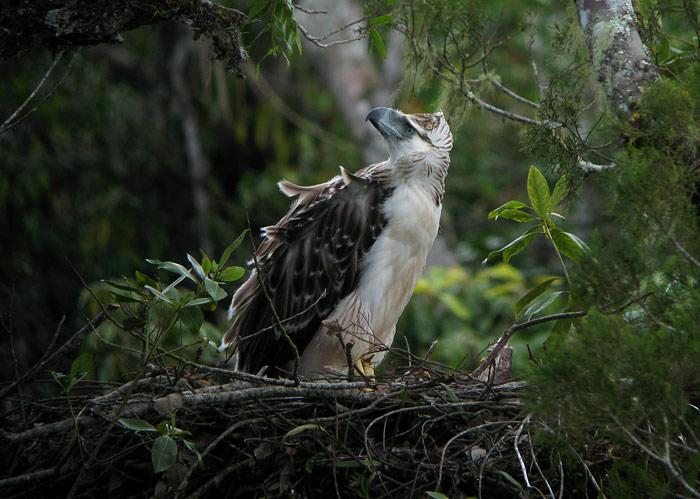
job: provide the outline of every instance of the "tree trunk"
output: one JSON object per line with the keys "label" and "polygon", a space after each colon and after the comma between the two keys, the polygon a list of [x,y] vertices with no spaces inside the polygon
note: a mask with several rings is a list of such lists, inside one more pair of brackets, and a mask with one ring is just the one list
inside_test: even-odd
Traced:
{"label": "tree trunk", "polygon": [[635,14],[631,0],[575,0],[581,26],[585,34],[596,76],[610,105],[628,116],[640,98],[644,84],[656,81],[659,77],[658,70],[650,58],[637,29]]}

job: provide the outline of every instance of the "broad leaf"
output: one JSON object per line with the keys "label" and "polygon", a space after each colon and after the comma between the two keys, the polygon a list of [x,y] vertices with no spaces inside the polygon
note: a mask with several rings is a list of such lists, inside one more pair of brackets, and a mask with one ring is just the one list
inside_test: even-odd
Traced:
{"label": "broad leaf", "polygon": [[168,436],[162,435],[155,440],[151,451],[151,457],[154,470],[157,473],[165,471],[176,462],[178,450],[175,440]]}
{"label": "broad leaf", "polygon": [[243,267],[235,266],[230,266],[222,271],[218,276],[218,279],[225,282],[233,282],[239,280],[245,274],[245,270]]}
{"label": "broad leaf", "polygon": [[589,252],[588,245],[579,238],[576,235],[556,229],[552,231],[552,240],[561,254],[577,262]]}
{"label": "broad leaf", "polygon": [[130,430],[138,432],[144,431],[149,432],[157,432],[157,429],[150,423],[144,420],[138,419],[132,419],[124,418],[118,420],[119,424],[123,427]]}
{"label": "broad leaf", "polygon": [[222,289],[220,287],[218,283],[207,277],[205,280],[205,288],[207,292],[216,303],[227,296],[226,292]]}
{"label": "broad leaf", "polygon": [[549,187],[545,178],[541,172],[535,166],[531,166],[529,171],[527,185],[528,195],[532,205],[535,210],[544,221],[548,218],[550,202],[550,194]]}
{"label": "broad leaf", "polygon": [[212,263],[210,259],[203,250],[200,250],[202,254],[202,266],[205,273],[205,274],[209,274],[212,268]]}
{"label": "broad leaf", "polygon": [[220,260],[219,264],[219,268],[223,268],[228,261],[233,251],[238,248],[241,244],[244,238],[248,234],[248,229],[245,229],[224,251]]}
{"label": "broad leaf", "polygon": [[568,293],[565,291],[558,291],[549,294],[545,294],[540,296],[533,301],[523,314],[523,319],[527,321],[531,319],[535,315],[545,309],[560,297]]}
{"label": "broad leaf", "polygon": [[515,316],[517,317],[521,314],[519,313],[536,298],[546,291],[555,280],[557,280],[556,278],[552,278],[544,281],[536,286],[530,290],[522,297],[517,301],[514,307]]}
{"label": "broad leaf", "polygon": [[431,498],[434,499],[450,499],[444,494],[439,492],[433,491],[426,491],[426,495]]}
{"label": "broad leaf", "polygon": [[503,247],[497,250],[490,252],[486,259],[482,260],[482,265],[486,265],[489,260],[499,254],[503,254],[503,259],[507,264],[511,257],[518,253],[527,247],[537,234],[542,232],[542,228],[541,223],[533,227],[532,227],[520,236]]}
{"label": "broad leaf", "polygon": [[370,28],[370,39],[372,46],[376,48],[377,51],[382,58],[386,58],[387,51],[384,42],[381,37],[381,36],[377,30],[373,28]]}
{"label": "broad leaf", "polygon": [[499,213],[496,218],[502,218],[512,220],[519,222],[528,222],[539,219],[538,218],[529,213],[523,211],[512,209],[506,209]]}
{"label": "broad leaf", "polygon": [[173,262],[147,259],[146,261],[153,264],[156,264],[158,269],[161,269],[178,274],[187,278],[188,278],[194,282],[197,282],[194,278],[190,273],[183,265]]}
{"label": "broad leaf", "polygon": [[179,325],[182,331],[187,333],[196,334],[198,333],[204,320],[203,314],[200,308],[196,307],[186,307],[179,311]]}
{"label": "broad leaf", "polygon": [[519,210],[523,208],[529,208],[529,206],[522,202],[515,200],[511,200],[495,209],[491,211],[488,215],[488,219],[497,219],[501,212],[510,209]]}
{"label": "broad leaf", "polygon": [[529,234],[525,236],[522,236],[512,243],[503,249],[503,260],[506,264],[515,255],[524,250],[532,241],[535,238],[535,234]]}
{"label": "broad leaf", "polygon": [[563,199],[566,192],[568,188],[568,178],[566,175],[562,175],[556,183],[551,196],[549,206],[549,212],[554,211]]}
{"label": "broad leaf", "polygon": [[374,26],[380,25],[388,23],[392,21],[392,14],[387,14],[379,16],[378,16],[372,19],[371,19],[370,23]]}

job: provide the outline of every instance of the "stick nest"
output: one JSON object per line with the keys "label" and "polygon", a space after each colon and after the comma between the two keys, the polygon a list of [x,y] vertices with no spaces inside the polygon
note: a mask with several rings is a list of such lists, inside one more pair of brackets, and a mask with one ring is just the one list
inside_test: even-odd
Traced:
{"label": "stick nest", "polygon": [[[428,492],[457,496],[509,497],[536,483],[536,458],[519,400],[524,384],[516,381],[492,386],[463,373],[414,364],[402,374],[372,385],[365,381],[295,382],[271,379],[220,369],[190,366],[178,372],[154,367],[147,376],[122,385],[82,382],[71,388],[69,396],[40,400],[17,394],[5,397],[0,438],[3,447],[1,488],[5,497],[27,495],[57,496],[194,497],[223,494],[228,497],[425,497]],[[164,434],[177,445],[174,460],[171,446],[155,443]],[[154,470],[167,465],[165,472]]]}

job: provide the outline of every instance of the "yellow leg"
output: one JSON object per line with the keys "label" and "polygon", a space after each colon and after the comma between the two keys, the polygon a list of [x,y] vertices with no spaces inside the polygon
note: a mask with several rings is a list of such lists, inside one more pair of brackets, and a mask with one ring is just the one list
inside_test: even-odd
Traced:
{"label": "yellow leg", "polygon": [[365,368],[363,359],[359,358],[358,358],[354,360],[354,365],[358,372],[366,376]]}
{"label": "yellow leg", "polygon": [[371,361],[371,359],[362,359],[362,363],[364,368],[364,374],[369,378],[374,381],[375,379],[375,372],[374,367]]}

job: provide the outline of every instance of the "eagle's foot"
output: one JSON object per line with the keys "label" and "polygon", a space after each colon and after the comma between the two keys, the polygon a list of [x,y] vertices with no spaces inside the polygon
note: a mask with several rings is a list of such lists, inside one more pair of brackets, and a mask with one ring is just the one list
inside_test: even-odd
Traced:
{"label": "eagle's foot", "polygon": [[[359,358],[354,361],[354,366],[357,371],[364,380],[369,383],[375,383],[376,381],[375,372],[374,367],[371,361],[371,358],[368,359],[364,358]],[[375,388],[368,386],[361,389],[363,391],[375,391]]]}

